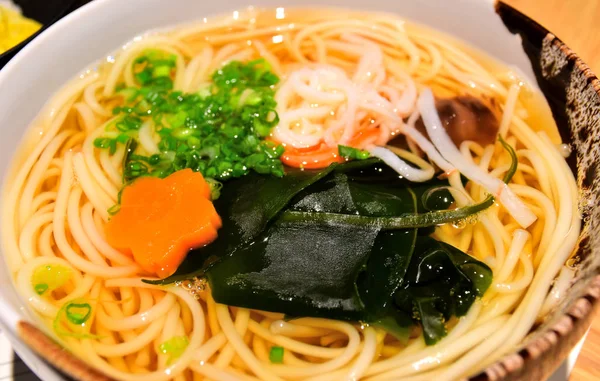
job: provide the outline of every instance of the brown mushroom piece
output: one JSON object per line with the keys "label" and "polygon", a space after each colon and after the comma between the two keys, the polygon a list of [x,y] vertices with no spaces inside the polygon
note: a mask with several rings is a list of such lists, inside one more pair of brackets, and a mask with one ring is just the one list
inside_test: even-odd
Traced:
{"label": "brown mushroom piece", "polygon": [[[436,107],[442,123],[451,139],[457,147],[464,141],[468,140],[476,142],[483,146],[494,143],[497,137],[499,126],[499,122],[495,114],[487,105],[477,98],[469,96],[461,96],[453,98],[436,99]],[[428,136],[424,124],[420,118],[415,126],[423,135]]]}

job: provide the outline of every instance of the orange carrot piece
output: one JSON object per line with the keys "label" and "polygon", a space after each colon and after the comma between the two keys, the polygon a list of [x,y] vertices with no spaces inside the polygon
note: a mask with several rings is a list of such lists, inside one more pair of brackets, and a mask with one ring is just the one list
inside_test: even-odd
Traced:
{"label": "orange carrot piece", "polygon": [[210,198],[210,188],[202,174],[186,169],[174,173],[163,179],[152,177],[140,177],[122,191],[120,211],[110,219],[105,228],[108,244],[131,255],[143,270],[163,278],[173,274],[184,259],[190,249],[205,246],[217,238],[217,231],[221,226],[221,220],[214,207]]}
{"label": "orange carrot piece", "polygon": [[345,160],[338,155],[338,147],[329,147],[323,144],[322,146],[312,151],[304,151],[298,150],[292,147],[286,148],[281,158],[282,161],[285,165],[298,168],[313,169],[323,168],[334,162],[342,162]]}

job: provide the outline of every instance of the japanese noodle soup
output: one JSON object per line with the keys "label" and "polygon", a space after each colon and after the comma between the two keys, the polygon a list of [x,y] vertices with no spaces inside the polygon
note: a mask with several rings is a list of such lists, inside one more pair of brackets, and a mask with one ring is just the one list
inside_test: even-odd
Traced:
{"label": "japanese noodle soup", "polygon": [[18,290],[54,338],[87,364],[118,380],[452,380],[476,373],[513,349],[554,306],[576,271],[567,265],[580,232],[576,182],[564,158],[569,155],[543,98],[519,73],[450,38],[391,15],[320,9],[278,9],[246,11],[138,37],[64,86],[42,110],[16,154],[2,197],[3,251]]}

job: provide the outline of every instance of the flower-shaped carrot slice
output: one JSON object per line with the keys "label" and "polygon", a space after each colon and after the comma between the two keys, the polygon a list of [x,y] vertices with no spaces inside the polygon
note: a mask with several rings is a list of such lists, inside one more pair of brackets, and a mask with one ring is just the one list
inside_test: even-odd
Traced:
{"label": "flower-shaped carrot slice", "polygon": [[134,259],[144,270],[164,278],[174,273],[190,249],[205,246],[217,238],[217,231],[221,226],[221,220],[210,199],[210,189],[202,174],[186,169],[174,173],[163,179],[152,177],[143,177],[136,180],[122,191],[120,211],[110,219],[105,228],[108,243],[119,250],[132,254]]}

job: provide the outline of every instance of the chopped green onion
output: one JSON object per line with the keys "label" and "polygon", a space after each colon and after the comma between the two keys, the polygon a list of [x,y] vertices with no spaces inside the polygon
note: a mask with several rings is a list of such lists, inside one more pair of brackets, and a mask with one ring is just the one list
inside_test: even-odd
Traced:
{"label": "chopped green onion", "polygon": [[134,179],[141,176],[148,174],[149,170],[147,165],[140,161],[129,161],[126,165],[124,172],[125,177],[128,179]]}
{"label": "chopped green onion", "polygon": [[338,145],[338,151],[340,156],[347,160],[351,159],[362,160],[366,159],[370,157],[370,153],[368,151],[362,150],[357,149],[352,147],[342,145]]}
{"label": "chopped green onion", "polygon": [[88,320],[91,315],[92,309],[90,303],[72,303],[67,304],[65,311],[67,319],[73,324],[79,325],[83,324]]}
{"label": "chopped green onion", "polygon": [[[280,177],[284,176],[284,168],[280,158],[285,150],[283,146],[264,140],[279,122],[276,106],[274,85],[279,82],[279,78],[271,72],[271,67],[263,58],[246,63],[235,61],[231,62],[214,72],[211,77],[212,83],[195,93],[188,94],[173,90],[172,72],[177,69],[177,56],[157,49],[148,49],[134,59],[133,74],[138,86],[130,87],[118,83],[118,95],[124,99],[124,104],[112,109],[116,118],[105,126],[105,134],[94,141],[95,148],[108,150],[111,155],[115,154],[120,144],[125,146],[122,164],[123,183],[127,185],[137,178],[143,176],[165,177],[176,171],[188,168],[201,173],[209,183],[213,200],[220,196],[222,181],[243,176],[252,171],[262,174]],[[154,136],[160,153],[148,154],[138,142],[139,129],[147,121],[152,122]],[[117,213],[120,209],[119,202],[108,210],[110,215]]]}
{"label": "chopped green onion", "polygon": [[134,64],[142,64],[147,62],[148,61],[148,57],[146,56],[140,56],[134,60]]}
{"label": "chopped green onion", "polygon": [[176,67],[176,56],[172,54],[161,51],[157,49],[147,50],[141,55],[134,60],[133,73],[136,80],[139,84],[147,88],[140,89],[140,94],[149,93],[149,89],[159,90],[160,89],[170,89],[174,86],[170,77],[171,73],[171,69]]}
{"label": "chopped green onion", "polygon": [[123,168],[123,182],[126,183],[137,177],[147,174],[147,166],[140,162],[132,159],[132,155],[133,156],[138,144],[136,140],[131,139],[126,142],[125,148],[125,154],[122,161]]}
{"label": "chopped green onion", "polygon": [[147,70],[144,70],[134,75],[136,79],[136,80],[142,84],[146,84],[150,82],[152,78],[152,76],[151,71]]}
{"label": "chopped green onion", "polygon": [[175,67],[176,65],[176,56],[171,54],[170,58],[166,59],[160,59],[152,60],[151,63],[155,66],[165,66],[171,68]]}
{"label": "chopped green onion", "polygon": [[108,148],[109,146],[109,144],[112,139],[104,138],[97,138],[93,141],[93,145],[97,148]]}
{"label": "chopped green onion", "polygon": [[159,351],[163,354],[168,356],[168,362],[169,364],[181,356],[189,344],[188,338],[184,336],[176,336],[162,343],[159,347]]}
{"label": "chopped green onion", "polygon": [[90,304],[86,302],[82,299],[78,299],[65,304],[61,307],[56,316],[53,323],[53,328],[57,335],[61,336],[72,337],[79,339],[98,339],[102,337],[89,333],[90,326],[89,324],[85,324],[91,315],[92,308]]}
{"label": "chopped green onion", "polygon": [[134,87],[123,87],[123,89],[118,90],[117,93],[121,95],[125,98],[125,100],[129,102],[135,99],[138,95],[138,89]]}
{"label": "chopped green onion", "polygon": [[124,144],[128,143],[131,138],[128,135],[124,134],[119,134],[115,140],[119,143]]}
{"label": "chopped green onion", "polygon": [[[251,171],[281,177],[285,173],[281,158],[285,147],[264,140],[279,121],[276,109],[274,85],[280,80],[271,72],[270,65],[263,59],[243,63],[234,60],[213,73],[212,84],[198,93],[188,94],[173,90],[173,82],[170,76],[176,65],[177,57],[158,49],[149,49],[134,60],[133,73],[140,87],[131,88],[119,84],[119,95],[125,97],[125,104],[114,108],[113,113],[118,116],[114,122],[108,124],[106,134],[93,142],[96,148],[109,150],[109,154],[114,154],[119,144],[127,145],[123,163],[123,181],[126,185],[139,176],[151,176],[164,177],[176,171],[187,168],[200,172],[207,178],[213,178],[218,181],[243,176]],[[146,120],[152,120],[160,155],[147,155],[136,142],[138,138],[138,131]],[[116,206],[111,212],[117,212]]]}
{"label": "chopped green onion", "polygon": [[261,103],[263,99],[263,98],[260,93],[257,92],[251,89],[247,89],[240,97],[244,94],[244,101],[241,105],[238,101],[237,107],[240,107],[246,105],[255,106]]}
{"label": "chopped green onion", "polygon": [[34,289],[39,296],[49,291],[52,291],[62,286],[70,280],[72,276],[72,270],[66,266],[58,264],[49,264],[45,265],[42,265],[34,269],[31,280]]}
{"label": "chopped green onion", "polygon": [[196,149],[200,148],[201,141],[197,138],[193,136],[192,136],[187,139],[187,145],[192,149]]}
{"label": "chopped green onion", "polygon": [[152,76],[155,78],[160,77],[169,77],[171,73],[171,69],[169,66],[163,65],[165,66],[158,66],[154,67]]}
{"label": "chopped green onion", "polygon": [[176,128],[173,132],[173,136],[178,139],[183,140],[187,139],[187,137],[193,134],[193,130],[188,128]]}
{"label": "chopped green onion", "polygon": [[115,124],[115,127],[120,131],[125,132],[133,130],[139,130],[142,125],[142,121],[139,117],[128,115],[126,115],[119,121]]}
{"label": "chopped green onion", "polygon": [[93,144],[96,148],[103,149],[109,149],[109,154],[112,155],[116,152],[117,145],[117,141],[114,139],[103,137],[98,137],[100,138],[96,138],[93,142]]}
{"label": "chopped green onion", "polygon": [[170,126],[170,128],[177,128],[183,126],[188,116],[187,112],[183,110],[179,110],[176,114],[168,116],[166,119],[167,122]]}
{"label": "chopped green onion", "polygon": [[272,346],[270,350],[269,356],[270,362],[275,364],[279,364],[283,363],[284,352],[284,348],[279,346]]}
{"label": "chopped green onion", "polygon": [[39,283],[34,286],[34,289],[37,294],[40,295],[44,294],[48,289],[49,288],[48,284],[43,283]]}

